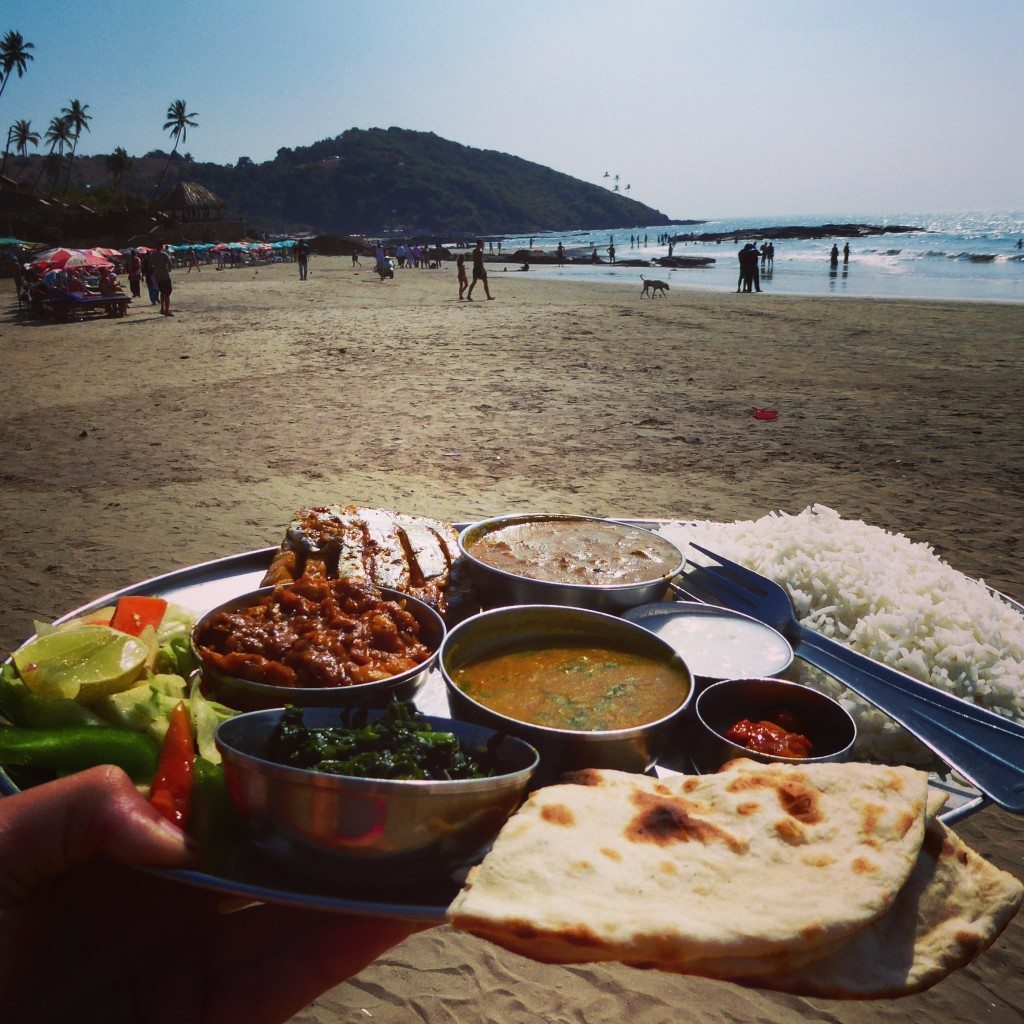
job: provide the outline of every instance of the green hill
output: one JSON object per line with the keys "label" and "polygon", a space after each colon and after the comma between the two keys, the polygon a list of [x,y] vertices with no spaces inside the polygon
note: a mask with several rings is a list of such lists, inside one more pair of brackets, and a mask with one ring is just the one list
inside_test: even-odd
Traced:
{"label": "green hill", "polygon": [[[163,192],[182,177],[196,181],[218,194],[255,229],[283,231],[308,230],[323,233],[376,235],[388,230],[411,234],[525,233],[582,228],[646,226],[673,223],[665,214],[623,195],[511,155],[464,146],[430,133],[391,128],[347,131],[336,137],[293,149],[281,149],[274,160],[256,164],[243,156],[234,166],[197,162],[176,155],[162,183]],[[136,159],[125,189],[139,198],[151,198],[167,155],[155,152]],[[110,186],[103,154],[76,158],[72,171],[71,186],[78,193]],[[34,180],[37,156],[27,161],[15,160],[8,167],[23,166],[25,180]]]}
{"label": "green hill", "polygon": [[292,150],[282,148],[274,161],[225,168],[198,164],[188,174],[214,191],[254,222],[307,226],[337,233],[376,233],[386,227],[411,232],[524,232],[593,227],[621,227],[670,223],[664,214],[622,195],[514,156],[463,146],[430,133],[393,129],[350,130],[335,138]]}

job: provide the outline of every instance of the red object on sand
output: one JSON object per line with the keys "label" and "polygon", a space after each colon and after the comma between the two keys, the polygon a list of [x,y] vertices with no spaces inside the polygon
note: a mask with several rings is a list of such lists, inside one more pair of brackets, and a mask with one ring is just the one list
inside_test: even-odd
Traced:
{"label": "red object on sand", "polygon": [[753,409],[753,417],[760,420],[774,420],[778,418],[778,411],[755,407]]}

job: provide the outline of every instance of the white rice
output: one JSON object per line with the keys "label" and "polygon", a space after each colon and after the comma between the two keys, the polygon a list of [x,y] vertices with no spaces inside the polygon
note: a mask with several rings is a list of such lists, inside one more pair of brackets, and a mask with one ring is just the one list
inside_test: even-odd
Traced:
{"label": "white rice", "polygon": [[[798,618],[809,627],[908,674],[1013,719],[1024,722],[1024,615],[988,590],[982,581],[972,580],[943,562],[928,546],[859,521],[844,520],[831,508],[816,504],[795,516],[775,512],[758,520],[723,524],[705,522],[666,524],[657,530],[685,552],[691,540],[778,581],[790,593]],[[933,756],[891,719],[829,677],[796,658],[791,676],[840,700],[855,718],[859,732],[857,758],[927,766]]]}

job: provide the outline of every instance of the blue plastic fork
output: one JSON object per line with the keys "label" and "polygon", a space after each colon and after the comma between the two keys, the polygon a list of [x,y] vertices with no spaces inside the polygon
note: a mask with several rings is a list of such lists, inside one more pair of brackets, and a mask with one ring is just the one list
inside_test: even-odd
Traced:
{"label": "blue plastic fork", "polygon": [[799,623],[787,592],[777,583],[692,542],[690,546],[718,564],[704,566],[688,561],[694,567],[680,579],[681,588],[693,596],[751,616],[775,628],[790,641],[796,655],[830,675],[893,718],[990,799],[1011,812],[1024,813],[1024,726],[923,682],[864,655]]}

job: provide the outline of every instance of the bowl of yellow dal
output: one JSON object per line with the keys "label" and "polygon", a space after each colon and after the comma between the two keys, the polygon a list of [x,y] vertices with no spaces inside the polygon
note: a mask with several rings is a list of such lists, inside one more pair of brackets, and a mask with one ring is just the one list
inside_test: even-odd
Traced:
{"label": "bowl of yellow dal", "polygon": [[683,741],[682,721],[694,696],[693,676],[683,660],[667,642],[635,624],[602,612],[557,605],[518,605],[482,612],[452,629],[442,646],[438,660],[454,717],[522,738],[539,749],[542,777],[551,778],[569,769],[604,768],[644,772],[670,751],[676,761]]}

